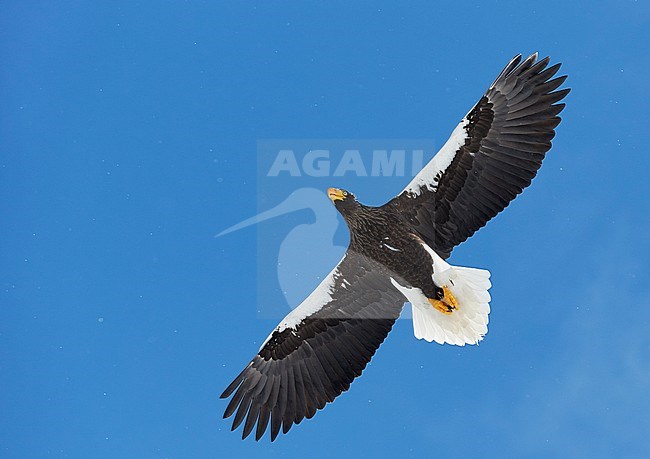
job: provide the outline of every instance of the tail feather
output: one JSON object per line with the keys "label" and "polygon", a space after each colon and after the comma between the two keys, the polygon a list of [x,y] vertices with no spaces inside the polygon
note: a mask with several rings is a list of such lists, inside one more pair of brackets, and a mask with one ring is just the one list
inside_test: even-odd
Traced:
{"label": "tail feather", "polygon": [[438,262],[434,274],[434,282],[441,287],[446,286],[456,298],[458,302],[458,309],[447,315],[441,313],[432,307],[428,301],[412,301],[414,332],[416,338],[428,341],[434,341],[441,344],[447,343],[455,345],[476,344],[483,339],[488,330],[490,308],[489,304],[491,297],[488,290],[491,286],[489,271],[475,268],[457,267],[449,265],[445,262]]}
{"label": "tail feather", "polygon": [[415,337],[429,342],[434,341],[441,344],[447,343],[462,346],[466,344],[477,344],[482,340],[488,329],[491,296],[488,291],[491,287],[490,272],[483,269],[451,266],[423,242],[423,246],[431,256],[433,263],[433,282],[439,287],[446,287],[457,300],[457,307],[449,313],[443,313],[434,306],[418,287],[401,286],[397,281],[391,279],[396,288],[402,292],[412,306],[412,317]]}

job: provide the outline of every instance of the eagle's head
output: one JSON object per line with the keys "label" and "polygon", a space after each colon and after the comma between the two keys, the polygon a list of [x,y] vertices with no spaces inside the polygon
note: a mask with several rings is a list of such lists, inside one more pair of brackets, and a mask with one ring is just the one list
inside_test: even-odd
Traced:
{"label": "eagle's head", "polygon": [[359,203],[356,199],[355,195],[345,190],[336,188],[328,188],[327,193],[329,198],[335,206],[337,210],[345,216],[359,207]]}

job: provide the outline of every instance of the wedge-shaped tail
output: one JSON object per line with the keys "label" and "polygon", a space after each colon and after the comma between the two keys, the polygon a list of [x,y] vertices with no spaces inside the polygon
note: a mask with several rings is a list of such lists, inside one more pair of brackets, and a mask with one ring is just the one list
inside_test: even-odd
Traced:
{"label": "wedge-shaped tail", "polygon": [[489,303],[491,299],[488,291],[491,286],[489,271],[481,269],[451,266],[430,250],[434,261],[434,273],[433,278],[436,285],[447,288],[455,298],[458,305],[453,312],[445,314],[433,307],[431,301],[417,288],[404,287],[393,281],[394,285],[405,295],[412,305],[412,317],[415,337],[430,342],[434,341],[440,344],[445,343],[462,346],[466,344],[476,344],[482,340],[488,329],[490,307]]}

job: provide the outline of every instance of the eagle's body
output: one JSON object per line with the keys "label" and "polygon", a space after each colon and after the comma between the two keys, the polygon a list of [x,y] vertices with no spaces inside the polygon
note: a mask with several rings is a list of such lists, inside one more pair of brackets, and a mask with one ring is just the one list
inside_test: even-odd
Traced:
{"label": "eagle's body", "polygon": [[445,261],[455,246],[463,242],[509,204],[533,180],[550,145],[564,105],[558,103],[570,90],[556,90],[567,77],[553,78],[559,68],[559,63],[547,68],[549,58],[538,61],[535,54],[522,61],[518,55],[506,67],[471,111],[463,118],[439,152],[397,197],[380,207],[363,206],[350,192],[330,187],[328,195],[345,220],[350,231],[350,243],[343,259],[310,295],[283,319],[264,342],[256,356],[223,393],[222,397],[232,397],[224,416],[235,415],[233,430],[244,422],[243,438],[248,436],[256,425],[256,439],[261,438],[270,422],[273,441],[281,429],[286,433],[292,425],[312,416],[348,388],[355,377],[359,376],[391,329],[405,302],[412,305],[415,338],[456,345],[477,344],[487,332],[491,283],[488,270],[451,266]]}
{"label": "eagle's body", "polygon": [[402,279],[410,286],[416,286],[431,298],[441,295],[442,289],[433,283],[433,259],[423,245],[422,239],[416,234],[413,228],[403,216],[390,204],[379,207],[371,207],[360,204],[351,194],[346,200],[352,201],[349,206],[335,201],[336,208],[340,210],[349,228],[351,237],[348,249],[377,262]]}

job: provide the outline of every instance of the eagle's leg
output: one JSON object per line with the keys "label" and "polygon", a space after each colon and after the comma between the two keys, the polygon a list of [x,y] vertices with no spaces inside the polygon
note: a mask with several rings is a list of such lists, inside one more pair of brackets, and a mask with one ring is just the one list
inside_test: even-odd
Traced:
{"label": "eagle's leg", "polygon": [[453,311],[458,309],[458,301],[450,290],[447,286],[441,288],[436,291],[436,298],[431,299],[431,298],[428,299],[431,305],[436,309],[446,315],[450,315]]}

